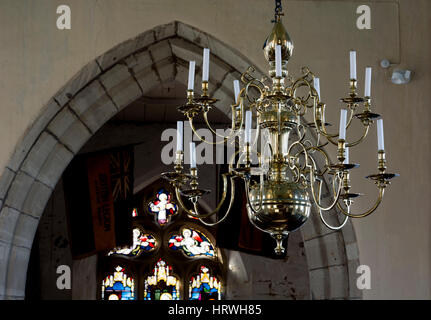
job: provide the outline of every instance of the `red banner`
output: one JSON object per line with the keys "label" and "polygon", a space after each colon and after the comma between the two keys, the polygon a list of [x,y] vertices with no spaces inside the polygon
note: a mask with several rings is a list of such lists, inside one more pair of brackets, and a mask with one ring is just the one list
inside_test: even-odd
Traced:
{"label": "red banner", "polygon": [[99,251],[114,248],[116,244],[115,231],[114,203],[111,183],[110,162],[110,155],[106,153],[106,155],[91,157],[87,159],[89,190],[93,224],[95,247],[96,251]]}

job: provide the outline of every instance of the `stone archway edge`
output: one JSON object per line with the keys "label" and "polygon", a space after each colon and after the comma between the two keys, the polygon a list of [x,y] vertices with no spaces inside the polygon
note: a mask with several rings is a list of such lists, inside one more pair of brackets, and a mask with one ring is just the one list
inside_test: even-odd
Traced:
{"label": "stone archway edge", "polygon": [[[219,72],[215,71],[211,81],[214,96],[218,98],[232,97],[231,80],[232,76],[246,69],[250,64],[247,58],[221,42],[194,28],[179,22],[174,22],[166,25],[159,26],[119,45],[89,63],[61,89],[54,96],[42,110],[40,115],[24,135],[11,158],[0,179],[0,299],[23,299],[25,295],[26,274],[31,247],[40,217],[49,198],[62,173],[74,156],[95,132],[114,115],[149,89],[148,84],[155,84],[168,80],[177,79],[185,83],[187,70],[185,64],[187,57],[182,55],[182,45],[193,45],[193,50],[186,48],[191,52],[197,48],[209,47],[212,53],[218,61]],[[311,238],[316,237],[321,241],[308,240],[311,253],[314,242],[321,243],[315,269],[310,271],[324,288],[331,287],[331,280],[341,274],[350,279],[347,270],[350,262],[344,248],[343,237],[332,240],[338,249],[344,249],[330,252],[327,242],[331,234],[319,233],[314,226],[309,232]],[[326,289],[317,295],[318,298],[344,298],[356,296],[349,292],[349,286],[337,286],[337,294]],[[345,236],[352,238],[351,246],[357,249],[352,227]],[[327,257],[337,255],[337,263]],[[173,45],[175,39],[180,39],[180,42]],[[332,271],[340,269],[338,273]]]}

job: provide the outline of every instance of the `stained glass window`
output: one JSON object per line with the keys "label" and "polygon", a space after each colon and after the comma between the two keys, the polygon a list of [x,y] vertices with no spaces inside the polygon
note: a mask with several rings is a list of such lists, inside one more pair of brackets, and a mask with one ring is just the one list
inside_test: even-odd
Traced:
{"label": "stained glass window", "polygon": [[148,204],[149,211],[153,214],[157,216],[157,221],[160,225],[164,225],[169,222],[171,216],[176,214],[178,210],[177,205],[171,201],[171,194],[163,188],[157,192],[156,199]]}
{"label": "stained glass window", "polygon": [[106,277],[102,282],[102,299],[107,300],[135,300],[135,287],[133,278],[124,273],[125,269],[121,266],[117,266],[114,273]]}
{"label": "stained glass window", "polygon": [[211,274],[209,269],[205,266],[201,266],[199,274],[192,277],[189,282],[189,300],[221,300],[221,282],[215,277]]}
{"label": "stained glass window", "polygon": [[188,257],[203,256],[214,257],[215,255],[214,247],[208,238],[201,232],[197,230],[190,228],[182,228],[182,235],[174,235],[170,237],[169,244],[169,248],[173,250],[182,250]]}
{"label": "stained glass window", "polygon": [[157,241],[151,234],[142,232],[139,228],[133,228],[133,245],[128,248],[118,248],[114,249],[107,254],[109,255],[116,254],[128,256],[137,256],[143,252],[149,252],[155,249],[157,245]]}
{"label": "stained glass window", "polygon": [[[134,194],[128,214],[132,221],[133,225],[131,232],[133,242],[130,247],[118,247],[113,249],[100,260],[99,266],[103,281],[101,279],[102,288],[99,298],[123,300],[129,299],[140,300],[178,300],[182,299],[201,300],[217,300],[223,296],[222,283],[224,283],[224,269],[212,236],[213,227],[208,228],[201,224],[199,220],[187,214],[186,210],[181,210],[170,185],[164,180],[157,180]],[[116,267],[112,270],[104,268],[107,266]]]}
{"label": "stained glass window", "polygon": [[153,274],[147,277],[144,283],[144,300],[180,300],[180,294],[179,289],[180,283],[177,277],[172,274],[172,267],[166,264],[165,260],[159,259],[155,266],[153,270]]}

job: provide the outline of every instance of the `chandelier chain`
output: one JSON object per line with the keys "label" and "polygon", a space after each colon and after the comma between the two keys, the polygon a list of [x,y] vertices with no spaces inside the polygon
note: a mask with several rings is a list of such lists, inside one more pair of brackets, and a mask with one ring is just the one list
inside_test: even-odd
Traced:
{"label": "chandelier chain", "polygon": [[281,15],[283,15],[282,10],[282,5],[281,0],[275,0],[275,9],[274,20],[272,20],[273,23],[277,22],[280,18]]}

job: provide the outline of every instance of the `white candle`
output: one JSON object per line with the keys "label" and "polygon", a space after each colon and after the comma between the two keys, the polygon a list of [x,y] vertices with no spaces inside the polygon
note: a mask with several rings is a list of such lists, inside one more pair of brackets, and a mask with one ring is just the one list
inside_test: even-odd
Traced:
{"label": "white candle", "polygon": [[366,97],[370,97],[371,95],[371,79],[372,69],[371,67],[367,67],[366,69],[365,76],[365,85],[364,96]]}
{"label": "white candle", "polygon": [[345,164],[349,164],[349,147],[345,147],[345,159],[343,163]]}
{"label": "white candle", "polygon": [[194,91],[194,87],[195,69],[195,61],[190,61],[189,64],[189,69],[188,86],[188,90]]}
{"label": "white candle", "polygon": [[209,79],[209,55],[210,51],[208,48],[204,48],[203,55],[203,70],[202,81],[208,81]]}
{"label": "white candle", "polygon": [[357,79],[356,66],[356,51],[350,51],[350,79]]}
{"label": "white candle", "polygon": [[280,45],[276,45],[275,55],[276,65],[276,77],[282,77],[282,62],[281,51],[281,47]]}
{"label": "white candle", "polygon": [[313,84],[313,85],[318,94],[318,98],[320,99],[320,79],[316,77],[315,79],[314,77]]}
{"label": "white candle", "polygon": [[196,148],[195,143],[191,142],[190,143],[190,168],[196,168]]}
{"label": "white candle", "polygon": [[233,83],[234,87],[235,103],[238,104],[239,99],[240,87],[239,80],[234,80]]}
{"label": "white candle", "polygon": [[251,129],[252,117],[252,113],[249,109],[247,112],[246,110],[245,132],[245,143],[250,143],[251,137]]}
{"label": "white candle", "polygon": [[385,150],[384,145],[384,136],[383,123],[383,119],[378,119],[377,122],[377,126],[378,144],[378,148],[379,152],[380,150],[384,151]]}
{"label": "white candle", "polygon": [[288,135],[282,135],[281,138],[280,142],[281,144],[281,151],[283,155],[289,154],[288,153],[288,145],[289,147],[288,142],[289,142]]}
{"label": "white candle", "polygon": [[345,109],[341,109],[340,118],[339,136],[339,140],[345,140],[346,136],[346,132],[347,114],[347,110]]}
{"label": "white candle", "polygon": [[179,151],[183,151],[183,122],[181,121],[177,121],[177,152]]}

